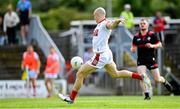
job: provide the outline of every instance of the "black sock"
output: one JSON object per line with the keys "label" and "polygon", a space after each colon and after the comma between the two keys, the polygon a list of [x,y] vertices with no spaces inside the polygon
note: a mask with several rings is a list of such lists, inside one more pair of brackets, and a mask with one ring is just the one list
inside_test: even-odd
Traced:
{"label": "black sock", "polygon": [[164,83],[163,83],[169,92],[172,92],[173,90],[173,88],[170,83],[169,83],[166,79]]}
{"label": "black sock", "polygon": [[167,80],[165,80],[164,84],[168,83],[167,82]]}
{"label": "black sock", "polygon": [[149,97],[149,93],[147,92],[143,93],[145,94],[145,97]]}

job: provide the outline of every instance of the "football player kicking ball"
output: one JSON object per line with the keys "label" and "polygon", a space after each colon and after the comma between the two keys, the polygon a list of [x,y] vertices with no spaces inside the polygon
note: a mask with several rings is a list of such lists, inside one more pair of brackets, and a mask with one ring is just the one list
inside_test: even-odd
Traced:
{"label": "football player kicking ball", "polygon": [[[105,15],[106,17],[106,13],[105,11],[102,7],[98,7],[100,8],[95,9],[94,14],[94,19],[96,20],[97,24],[96,28],[94,29],[93,36],[92,45],[93,43],[93,51],[95,55],[87,62],[83,65],[82,65],[78,71],[76,76],[76,80],[72,90],[69,96],[65,96],[61,94],[58,94],[59,97],[64,101],[69,103],[73,103],[75,99],[78,92],[83,84],[83,81],[86,76],[91,73],[95,71],[96,69],[105,68],[105,69],[110,76],[114,78],[130,78],[142,80],[146,80],[146,77],[137,73],[135,73],[125,70],[118,71],[116,67],[116,64],[114,63],[112,53],[108,45],[108,41],[111,33],[111,30],[115,28],[120,24],[118,23],[122,23],[125,21],[122,19],[117,19],[113,21],[107,21]],[[143,82],[146,83],[146,81]]]}
{"label": "football player kicking ball", "polygon": [[[141,31],[134,36],[131,48],[131,50],[133,53],[137,51],[138,56],[137,63],[137,69],[138,73],[143,74],[147,73],[146,72],[146,69],[149,69],[151,71],[156,82],[163,83],[167,89],[171,92],[172,92],[172,87],[166,79],[165,81],[165,78],[161,76],[158,67],[158,65],[155,58],[155,50],[162,47],[162,45],[158,38],[153,32],[148,30],[149,24],[147,20],[145,19],[141,19],[139,24],[140,30]],[[146,100],[150,100],[151,99],[149,95],[149,93],[150,87],[141,82],[140,80],[140,84],[143,90],[145,97],[144,99]],[[146,81],[150,81],[149,78],[147,78],[148,80]]]}

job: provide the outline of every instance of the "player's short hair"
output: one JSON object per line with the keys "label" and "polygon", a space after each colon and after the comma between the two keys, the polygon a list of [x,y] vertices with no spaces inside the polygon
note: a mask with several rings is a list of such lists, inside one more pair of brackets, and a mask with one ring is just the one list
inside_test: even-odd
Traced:
{"label": "player's short hair", "polygon": [[7,10],[12,10],[13,8],[12,4],[10,4],[7,6]]}
{"label": "player's short hair", "polygon": [[103,7],[99,7],[95,9],[94,12],[95,14],[96,12],[106,15],[106,12],[104,8]]}
{"label": "player's short hair", "polygon": [[147,22],[145,23],[149,25],[149,22],[147,18],[141,18],[139,23],[140,25],[140,22],[145,21],[143,22]]}
{"label": "player's short hair", "polygon": [[29,44],[28,43],[27,48],[34,48],[33,45]]}

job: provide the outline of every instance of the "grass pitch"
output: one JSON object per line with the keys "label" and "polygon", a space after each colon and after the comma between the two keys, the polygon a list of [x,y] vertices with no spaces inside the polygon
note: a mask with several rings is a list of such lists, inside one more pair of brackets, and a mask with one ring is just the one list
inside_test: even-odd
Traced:
{"label": "grass pitch", "polygon": [[58,99],[58,97],[48,98],[50,99],[42,98],[22,98],[16,99],[18,98],[12,99],[0,99],[0,108],[9,109],[7,108],[20,109],[154,109],[152,108],[159,109],[180,109],[180,96],[153,96],[151,100],[149,101],[145,101],[142,96],[81,96],[77,98],[75,103],[73,104],[68,104]]}

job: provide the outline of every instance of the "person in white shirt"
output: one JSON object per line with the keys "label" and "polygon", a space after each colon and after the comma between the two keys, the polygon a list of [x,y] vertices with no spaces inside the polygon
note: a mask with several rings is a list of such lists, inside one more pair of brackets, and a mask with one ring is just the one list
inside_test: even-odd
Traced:
{"label": "person in white shirt", "polygon": [[11,46],[11,44],[15,44],[16,42],[16,27],[19,22],[19,18],[17,14],[13,11],[13,8],[11,4],[9,5],[8,6],[7,11],[4,17],[4,27],[3,28],[5,33],[7,34],[8,38],[8,42]]}
{"label": "person in white shirt", "polygon": [[76,97],[78,92],[82,86],[83,84],[84,78],[88,76],[86,75],[93,73],[96,69],[103,68],[106,70],[109,75],[113,78],[132,78],[142,80],[145,82],[144,80],[146,80],[144,76],[137,73],[134,73],[127,70],[120,70],[122,71],[117,70],[115,62],[113,60],[113,56],[108,44],[108,42],[111,32],[111,30],[117,27],[118,27],[119,23],[124,23],[124,19],[118,19],[111,21],[106,20],[106,11],[102,7],[96,8],[93,14],[95,19],[97,23],[96,29],[95,27],[93,34],[93,38],[92,42],[94,55],[90,60],[80,67],[78,71],[76,76],[76,80],[72,90],[69,96],[66,96],[60,93],[58,95],[60,99],[68,103],[73,103]]}

